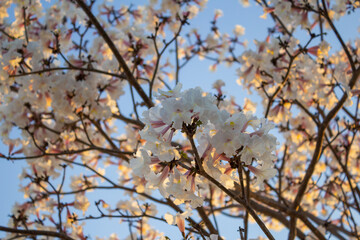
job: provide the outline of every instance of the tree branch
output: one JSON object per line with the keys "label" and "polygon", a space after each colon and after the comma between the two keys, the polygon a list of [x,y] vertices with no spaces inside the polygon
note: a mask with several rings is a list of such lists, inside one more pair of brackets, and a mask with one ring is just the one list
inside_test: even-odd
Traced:
{"label": "tree branch", "polygon": [[100,24],[97,19],[85,3],[84,1],[80,0],[75,0],[76,2],[83,10],[88,17],[90,21],[94,24],[100,36],[102,36],[102,37],[109,47],[125,73],[130,84],[133,86],[144,101],[147,107],[150,108],[154,106],[151,100],[146,94],[141,87],[131,72],[125,61],[122,56],[121,56],[114,43],[104,29]]}
{"label": "tree branch", "polygon": [[41,235],[46,236],[55,237],[66,240],[75,240],[63,233],[54,232],[50,231],[38,230],[24,230],[12,228],[4,227],[5,226],[0,226],[0,231],[2,231],[12,233],[17,233],[29,236],[36,236]]}

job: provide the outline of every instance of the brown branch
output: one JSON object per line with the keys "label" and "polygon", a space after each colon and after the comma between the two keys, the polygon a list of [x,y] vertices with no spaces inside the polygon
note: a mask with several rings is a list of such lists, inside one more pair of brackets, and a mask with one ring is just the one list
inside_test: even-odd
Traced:
{"label": "brown branch", "polygon": [[265,118],[267,118],[270,110],[270,108],[274,100],[281,91],[283,88],[287,83],[290,77],[290,73],[294,62],[299,55],[303,53],[302,49],[306,49],[313,39],[313,37],[311,37],[305,45],[304,47],[300,47],[300,49],[296,54],[292,55],[288,52],[287,48],[285,48],[285,50],[287,53],[290,59],[285,76],[284,75],[283,80],[272,95],[268,97],[269,102],[268,103],[265,114]]}
{"label": "brown branch", "polygon": [[139,120],[135,120],[135,119],[128,118],[120,114],[113,114],[112,117],[123,121],[127,123],[133,124],[139,126],[141,129],[144,128],[145,124]]}
{"label": "brown branch", "polygon": [[355,183],[355,187],[354,188],[352,182],[353,177],[349,172],[347,166],[348,165],[343,164],[340,157],[339,158],[338,153],[331,144],[330,141],[327,136],[325,136],[326,140],[327,141],[331,151],[332,152],[334,156],[348,180],[348,183],[352,193],[356,207],[357,211],[359,211],[360,213],[360,206],[355,193],[357,193],[360,197],[360,192],[359,188],[358,188]]}
{"label": "brown branch", "polygon": [[[198,230],[201,235],[210,236],[210,234],[204,229],[203,229],[201,225],[196,223],[197,222],[190,217],[186,218],[186,219],[191,225],[193,227],[197,230]],[[180,207],[176,205],[173,201],[168,198],[167,197],[167,202],[170,207],[171,207],[176,211],[180,213],[184,213],[183,212]]]}
{"label": "brown branch", "polygon": [[325,0],[322,0],[323,10],[324,10],[323,12],[324,14],[323,15],[329,24],[331,28],[335,34],[341,45],[349,61],[352,71],[354,71],[356,70],[354,62],[348,48],[344,42],[341,36],[330,18],[328,12],[326,5]]}
{"label": "brown branch", "polygon": [[[258,201],[267,206],[278,210],[290,216],[296,215],[299,219],[303,221],[306,226],[310,229],[315,229],[307,218],[311,219],[314,222],[320,226],[325,226],[326,224],[326,230],[327,230],[334,235],[340,239],[344,240],[344,238],[338,233],[341,232],[349,236],[354,236],[352,233],[341,227],[335,225],[330,222],[321,219],[308,212],[304,211],[301,207],[298,212],[286,206],[292,204],[286,200],[286,204],[282,204],[272,199],[254,192],[251,192],[251,197]],[[321,239],[320,234],[317,238]]]}
{"label": "brown branch", "polygon": [[94,24],[100,36],[102,36],[102,37],[109,47],[125,73],[130,84],[133,86],[144,101],[147,107],[150,108],[154,106],[151,100],[146,94],[141,87],[131,72],[125,61],[121,55],[120,54],[114,43],[101,25],[97,19],[85,3],[84,1],[80,0],[75,0],[76,2],[82,9],[88,17],[90,21]]}
{"label": "brown branch", "polygon": [[16,38],[7,33],[4,29],[0,28],[0,32],[4,34],[4,35],[13,40],[17,39]]}
{"label": "brown branch", "polygon": [[[285,25],[279,17],[273,12],[270,13],[270,14],[272,18],[275,22],[277,21],[280,25],[281,26],[285,33],[292,37],[292,33],[287,29]],[[263,5],[268,8],[269,6],[266,0],[261,0]],[[261,6],[260,0],[255,0],[260,6]]]}
{"label": "brown branch", "polygon": [[[251,204],[251,205],[255,210],[272,218],[274,218],[276,219],[284,225],[284,226],[289,228],[290,224],[290,221],[286,219],[286,217],[279,212],[277,211],[275,211],[260,204],[253,201]],[[303,240],[304,238],[305,240],[306,236],[300,229],[297,229],[296,233],[299,238]]]}
{"label": "brown branch", "polygon": [[316,125],[319,125],[319,123],[317,119],[314,114],[313,114],[300,102],[296,99],[292,102],[294,103],[300,107],[310,118],[311,116],[311,118]]}
{"label": "brown branch", "polygon": [[264,223],[259,217],[250,204],[249,204],[243,199],[238,196],[230,190],[226,188],[220,183],[213,178],[205,172],[202,172],[201,175],[205,177],[207,179],[214,184],[223,191],[230,197],[239,203],[244,206],[244,207],[253,218],[258,225],[262,230],[267,237],[272,240],[275,240],[271,233]]}
{"label": "brown branch", "polygon": [[[168,42],[164,42],[165,44],[162,50],[160,52],[158,49],[156,41],[157,33],[157,27],[155,34],[152,39],[153,39],[154,45],[156,52],[157,58],[153,75],[150,81],[149,94],[151,100],[152,96],[153,84],[154,84],[160,62],[160,60],[163,54],[168,47],[169,46],[175,41],[176,49],[177,47],[177,38],[180,34],[183,26],[185,24],[184,20],[181,20],[180,18],[181,23],[179,28],[177,32],[175,33],[173,38]],[[177,60],[177,70],[178,68],[178,58]],[[178,53],[176,51],[176,57]],[[175,80],[178,81],[178,80],[179,79]],[[177,73],[178,75],[178,70]]]}
{"label": "brown branch", "polygon": [[109,149],[105,149],[94,147],[90,147],[88,148],[76,150],[66,150],[62,152],[56,153],[49,153],[43,152],[42,154],[30,156],[18,157],[14,157],[10,156],[0,155],[0,158],[3,158],[9,160],[16,160],[33,159],[40,158],[46,156],[57,156],[68,155],[77,154],[89,151],[95,151],[104,152],[111,155],[121,157],[126,157],[125,160],[129,158],[124,154],[131,155],[135,154],[132,152],[126,152],[116,151]]}
{"label": "brown branch", "polygon": [[24,26],[25,38],[26,42],[29,43],[29,40],[27,27],[28,23],[27,25],[26,15],[26,11],[27,7],[23,6],[22,8],[23,12],[23,22]]}
{"label": "brown branch", "polygon": [[[294,202],[293,200],[292,208],[297,211],[300,204],[304,195],[305,195],[306,189],[313,173],[315,169],[317,163],[320,158],[322,151],[322,147],[324,139],[325,131],[330,122],[336,115],[340,109],[341,109],[348,97],[348,94],[345,92],[344,94],[337,104],[327,115],[323,122],[318,128],[318,134],[317,141],[314,153],[311,161],[307,168],[307,170],[302,182],[299,188],[296,196]],[[296,233],[296,221],[297,217],[292,215],[291,220],[291,224],[289,236],[289,240],[294,240]],[[360,67],[354,72],[349,84],[350,89],[353,88],[360,74]]]}
{"label": "brown branch", "polygon": [[[111,140],[110,136],[103,130],[101,126],[100,121],[93,120],[89,118],[88,118],[94,125],[100,133],[106,140],[110,145],[113,151],[118,151],[119,147],[117,147],[115,143]],[[119,154],[121,157],[122,158],[128,162],[129,162],[129,157],[123,154],[119,151]]]}
{"label": "brown branch", "polygon": [[218,231],[216,230],[208,217],[208,216],[204,210],[204,208],[203,207],[199,207],[196,209],[199,215],[205,224],[205,225],[209,230],[211,234],[218,234]]}
{"label": "brown branch", "polygon": [[26,72],[19,74],[13,75],[9,75],[10,79],[12,77],[14,78],[23,77],[23,76],[40,74],[48,72],[59,71],[69,70],[78,71],[84,71],[91,72],[108,75],[119,78],[125,78],[125,76],[108,72],[102,70],[90,68],[83,68],[71,66],[69,67],[57,67],[46,69],[40,70],[38,71]]}
{"label": "brown branch", "polygon": [[0,231],[2,231],[12,233],[16,233],[28,236],[36,236],[40,235],[45,236],[55,237],[66,240],[75,240],[63,233],[54,232],[50,231],[38,230],[26,230],[11,228],[0,226]]}
{"label": "brown branch", "polygon": [[179,61],[179,52],[178,41],[179,40],[175,39],[175,56],[176,60],[175,58],[176,64],[175,79],[175,83],[178,84],[179,82],[179,72],[180,68]]}

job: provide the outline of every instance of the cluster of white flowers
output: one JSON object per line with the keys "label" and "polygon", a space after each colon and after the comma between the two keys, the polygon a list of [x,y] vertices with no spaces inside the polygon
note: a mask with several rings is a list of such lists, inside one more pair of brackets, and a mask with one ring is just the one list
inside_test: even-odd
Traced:
{"label": "cluster of white flowers", "polygon": [[[134,178],[146,178],[146,188],[159,189],[161,194],[165,197],[173,197],[176,204],[189,202],[193,208],[202,205],[204,192],[207,187],[203,186],[208,181],[196,171],[195,156],[194,152],[198,153],[202,166],[207,173],[226,187],[232,188],[238,179],[237,171],[232,171],[234,167],[229,163],[235,158],[240,158],[242,163],[256,176],[257,180],[256,184],[263,188],[263,180],[273,177],[277,173],[272,164],[276,157],[272,154],[276,146],[276,138],[267,132],[274,127],[264,119],[258,119],[253,116],[241,112],[231,115],[227,111],[219,109],[216,104],[216,98],[203,92],[199,87],[181,92],[181,84],[178,84],[174,90],[167,92],[159,91],[158,98],[160,104],[143,113],[143,120],[147,126],[140,132],[141,136],[147,142],[138,151],[135,157],[130,162]],[[189,150],[186,140],[181,144],[174,143],[175,139],[180,139],[179,132],[183,132],[183,136],[194,142],[196,149]]]}

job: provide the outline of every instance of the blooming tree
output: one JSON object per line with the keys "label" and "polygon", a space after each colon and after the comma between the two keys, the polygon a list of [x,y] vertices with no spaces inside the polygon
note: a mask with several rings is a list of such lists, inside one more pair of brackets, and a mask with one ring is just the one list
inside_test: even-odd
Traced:
{"label": "blooming tree", "polygon": [[[218,9],[210,23],[211,30],[206,34],[186,27],[206,4],[206,0],[149,0],[145,5],[118,6],[115,1],[75,0],[53,0],[47,8],[41,0],[1,0],[0,5],[0,96],[1,136],[9,151],[0,154],[2,161],[27,161],[27,166],[20,175],[25,201],[14,204],[7,226],[0,226],[0,231],[7,232],[7,239],[36,239],[43,237],[65,239],[87,239],[86,221],[116,217],[129,226],[129,232],[109,236],[109,239],[167,239],[167,232],[162,233],[150,221],[160,221],[174,226],[182,239],[224,239],[217,218],[228,217],[243,219],[233,224],[241,239],[249,239],[249,228],[257,225],[268,239],[277,238],[273,230],[288,229],[288,239],[360,239],[360,170],[359,73],[360,38],[346,43],[336,26],[336,21],[346,14],[354,14],[360,5],[359,0],[255,0],[250,4],[258,5],[273,24],[266,39],[255,41],[255,47],[247,47],[242,26],[234,24],[233,33],[221,33],[218,22],[223,13]],[[248,99],[244,105],[237,104],[233,97],[224,95],[224,81],[219,80],[214,83],[212,93],[205,92],[200,88],[183,89],[182,83],[191,79],[180,79],[180,71],[197,58],[206,58],[212,71],[220,64],[236,66],[239,85],[260,97],[264,108],[262,119],[254,116],[254,104]],[[116,203],[111,203],[98,194],[95,201],[89,201],[88,195],[105,189],[113,191]],[[341,48],[333,50],[327,36],[332,32]],[[12,22],[8,16],[10,8],[14,10]],[[241,0],[245,8],[250,2]]]}

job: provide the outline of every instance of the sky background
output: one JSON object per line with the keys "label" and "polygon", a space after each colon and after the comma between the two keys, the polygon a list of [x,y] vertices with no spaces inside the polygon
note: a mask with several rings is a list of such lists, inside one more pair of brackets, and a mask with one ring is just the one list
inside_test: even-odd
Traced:
{"label": "sky background", "polygon": [[[235,25],[239,24],[245,27],[245,35],[242,40],[248,39],[249,47],[252,48],[254,39],[263,40],[267,37],[267,28],[273,25],[270,15],[266,21],[258,16],[263,14],[261,9],[252,2],[249,8],[244,8],[235,0],[210,0],[205,9],[196,18],[190,21],[191,25],[186,29],[195,28],[200,29],[200,33],[206,34],[210,29],[210,22],[213,18],[215,9],[221,9],[225,15],[217,21],[221,33],[226,32],[231,33]],[[224,88],[226,95],[234,95],[238,103],[243,104],[245,96],[258,103],[256,115],[260,117],[263,116],[263,110],[257,96],[248,94],[248,92],[243,90],[236,82],[237,77],[235,67],[230,68],[220,65],[215,73],[208,70],[210,62],[206,60],[201,61],[197,59],[191,62],[184,68],[180,74],[180,79],[183,84],[183,89],[201,86],[205,91],[209,91],[215,93],[210,87],[216,80],[221,79],[227,84]],[[21,161],[15,162],[11,162],[0,158],[0,194],[0,225],[5,226],[8,222],[10,212],[14,202],[24,202],[23,195],[18,190],[20,184],[18,177],[26,163]],[[118,219],[109,220],[96,220],[87,222],[86,233],[93,236],[107,237],[112,233],[118,233],[121,238],[121,231],[125,231],[127,236],[127,224],[119,228]],[[340,22],[335,23],[345,40],[353,39],[359,36],[357,28],[360,18],[359,13],[352,14],[354,15],[344,17]],[[227,239],[233,239],[240,238],[236,229],[243,224],[242,219],[236,219],[222,218],[218,220],[221,229],[220,234],[224,235]],[[90,199],[92,198],[96,199],[100,195],[109,202],[117,202],[122,196],[124,192],[106,191],[97,191],[95,196],[88,195]],[[156,222],[156,226],[172,239],[180,239],[180,235],[177,227],[170,227],[165,224]],[[250,233],[250,238],[255,238],[263,233],[256,227],[252,226]],[[333,47],[332,51],[339,49],[339,45],[333,36],[329,35],[327,38]],[[286,231],[279,233],[274,233],[277,239],[283,239],[286,235]],[[0,153],[7,153],[8,149],[0,142]],[[143,1],[122,1],[123,4],[145,2]],[[0,238],[4,237],[4,233],[0,232]],[[160,209],[161,212],[166,212],[166,209]]]}

